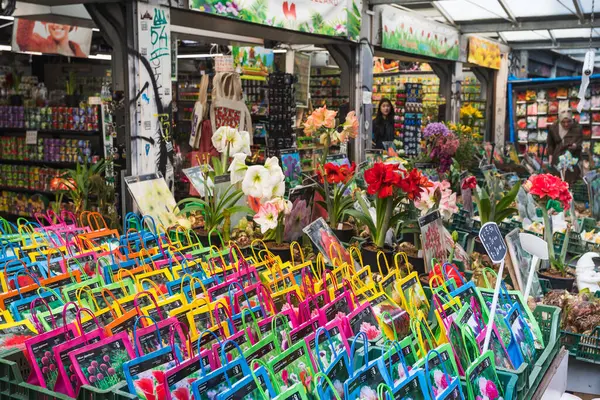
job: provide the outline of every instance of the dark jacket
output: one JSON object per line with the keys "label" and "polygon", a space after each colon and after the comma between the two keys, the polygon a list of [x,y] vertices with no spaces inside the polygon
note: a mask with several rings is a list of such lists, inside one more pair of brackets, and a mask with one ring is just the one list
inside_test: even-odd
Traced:
{"label": "dark jacket", "polygon": [[[574,120],[565,137],[561,139],[559,132],[559,121],[557,121],[549,127],[547,141],[548,147],[547,155],[552,157],[552,165],[556,165],[559,161],[559,157],[568,150],[570,151],[573,157],[580,158],[582,153],[582,148],[583,136],[581,126]],[[570,183],[574,183],[579,177],[579,168],[576,167],[574,172],[567,171],[565,180]],[[570,149],[571,145],[575,145],[575,149]]]}
{"label": "dark jacket", "polygon": [[373,139],[375,143],[375,148],[380,149],[384,149],[383,144],[384,141],[393,141],[395,136],[394,122],[392,117],[385,119],[374,119],[373,124]]}

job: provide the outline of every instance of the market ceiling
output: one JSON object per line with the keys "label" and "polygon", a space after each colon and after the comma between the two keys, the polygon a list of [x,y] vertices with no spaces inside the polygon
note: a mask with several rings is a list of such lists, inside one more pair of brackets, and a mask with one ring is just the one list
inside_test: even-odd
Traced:
{"label": "market ceiling", "polygon": [[[370,0],[371,5],[389,4],[401,9],[414,12],[423,17],[454,26],[464,34],[475,34],[492,38],[507,44],[514,50],[551,50],[582,62],[586,51],[591,47],[597,50],[600,46],[600,1],[596,1],[594,13],[593,31],[591,31],[592,4],[594,0],[535,0],[531,1],[517,0],[444,0],[440,1],[426,0]],[[600,55],[596,57],[596,62],[600,62]]]}

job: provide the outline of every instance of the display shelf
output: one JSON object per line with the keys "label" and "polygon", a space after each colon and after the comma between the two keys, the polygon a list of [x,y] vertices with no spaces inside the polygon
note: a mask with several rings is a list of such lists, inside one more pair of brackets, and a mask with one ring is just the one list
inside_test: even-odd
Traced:
{"label": "display shelf", "polygon": [[79,135],[92,136],[100,134],[102,132],[99,130],[86,131],[80,130],[62,130],[25,128],[20,128],[0,127],[0,134],[7,133],[24,133],[28,131],[36,131],[40,134],[61,135]]}
{"label": "display shelf", "polygon": [[7,191],[21,193],[25,193],[35,195],[39,194],[40,195],[56,196],[58,192],[40,190],[34,189],[23,188],[7,186],[0,186],[0,191]]}
{"label": "display shelf", "polygon": [[35,160],[18,160],[4,159],[0,159],[0,164],[11,165],[17,165],[28,166],[26,165],[36,166],[49,167],[61,169],[68,169],[77,165],[77,162],[58,162]]}

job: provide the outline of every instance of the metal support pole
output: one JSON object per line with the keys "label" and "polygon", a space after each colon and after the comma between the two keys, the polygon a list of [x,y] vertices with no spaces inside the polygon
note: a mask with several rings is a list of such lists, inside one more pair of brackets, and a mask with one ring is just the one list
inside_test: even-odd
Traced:
{"label": "metal support pole", "polygon": [[484,140],[489,141],[495,141],[493,136],[491,127],[493,126],[494,110],[493,104],[494,100],[495,73],[494,70],[480,67],[475,67],[471,69],[477,79],[481,85],[482,100],[485,100],[485,124],[483,134]]}

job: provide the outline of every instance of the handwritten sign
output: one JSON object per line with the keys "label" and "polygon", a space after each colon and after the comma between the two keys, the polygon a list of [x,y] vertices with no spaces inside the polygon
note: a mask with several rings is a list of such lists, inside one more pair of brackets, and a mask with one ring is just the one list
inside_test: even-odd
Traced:
{"label": "handwritten sign", "polygon": [[29,145],[33,145],[37,144],[38,131],[34,130],[27,130],[26,133],[26,144]]}
{"label": "handwritten sign", "polygon": [[503,261],[507,253],[507,247],[497,224],[493,222],[488,222],[482,226],[479,232],[479,237],[490,259],[495,263],[499,263]]}

